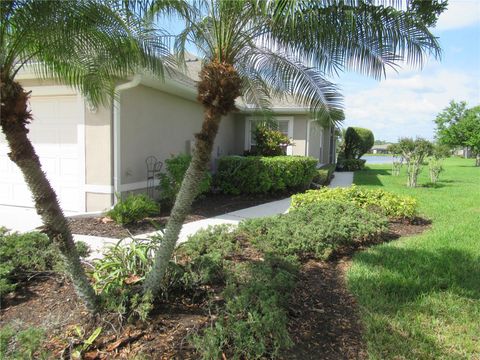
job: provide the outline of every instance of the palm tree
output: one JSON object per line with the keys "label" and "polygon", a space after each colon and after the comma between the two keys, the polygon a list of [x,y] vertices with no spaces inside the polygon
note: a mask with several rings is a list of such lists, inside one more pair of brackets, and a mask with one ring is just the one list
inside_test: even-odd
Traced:
{"label": "palm tree", "polygon": [[[133,73],[139,68],[147,68],[162,76],[164,68],[163,57],[169,51],[154,34],[153,30],[137,20],[134,13],[123,5],[130,3],[122,0],[118,6],[112,1],[69,1],[1,0],[0,5],[0,70],[1,114],[0,125],[10,149],[9,157],[19,167],[32,194],[37,213],[41,216],[47,234],[58,247],[65,261],[66,268],[71,277],[77,293],[91,311],[95,313],[98,309],[96,296],[87,278],[80,262],[68,223],[60,207],[55,193],[42,170],[39,159],[27,135],[29,123],[35,118],[28,108],[29,94],[16,79],[17,74],[27,65],[35,69],[40,77],[48,78],[71,85],[83,93],[92,105],[110,103],[117,81]],[[169,9],[167,1],[157,3],[157,10]]]}
{"label": "palm tree", "polygon": [[160,251],[156,252],[154,266],[144,281],[144,290],[157,294],[160,290],[160,285],[178,238],[183,223],[194,199],[200,180],[209,162],[215,137],[222,117],[235,110],[235,100],[242,95],[245,102],[267,111],[271,98],[289,96],[301,104],[309,106],[313,115],[320,121],[334,123],[342,120],[341,96],[334,85],[324,78],[346,69],[356,70],[380,79],[388,67],[394,67],[396,62],[403,60],[414,65],[421,65],[426,54],[431,52],[438,57],[440,49],[436,40],[414,12],[400,10],[360,0],[317,0],[265,1],[257,0],[207,0],[195,2],[198,13],[197,20],[187,22],[185,30],[180,34],[177,45],[181,57],[188,41],[194,43],[204,57],[198,85],[198,99],[204,108],[204,119],[200,132],[195,135],[196,144],[191,163],[186,173],[169,219]]}

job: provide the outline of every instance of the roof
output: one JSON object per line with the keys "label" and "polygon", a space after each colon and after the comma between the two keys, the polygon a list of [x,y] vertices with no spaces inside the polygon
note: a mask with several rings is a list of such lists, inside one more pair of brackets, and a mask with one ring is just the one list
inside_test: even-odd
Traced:
{"label": "roof", "polygon": [[[201,59],[197,56],[187,52],[185,57],[186,63],[186,67],[184,71],[180,70],[172,70],[168,71],[164,79],[161,79],[152,73],[147,71],[139,73],[125,80],[130,81],[134,79],[138,80],[138,83],[171,94],[190,100],[196,101],[197,95],[197,85],[202,65]],[[271,102],[271,109],[276,112],[289,114],[298,113],[309,113],[309,108],[295,102],[291,96],[280,99],[274,99]],[[27,66],[23,68],[16,78],[21,79],[37,79],[38,75],[34,72],[33,68]],[[242,112],[249,113],[258,110],[255,106],[245,103],[241,97],[236,102],[237,108]]]}

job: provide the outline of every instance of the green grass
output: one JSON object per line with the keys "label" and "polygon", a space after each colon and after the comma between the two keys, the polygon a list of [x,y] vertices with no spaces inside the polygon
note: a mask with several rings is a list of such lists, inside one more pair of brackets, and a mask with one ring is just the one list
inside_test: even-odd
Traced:
{"label": "green grass", "polygon": [[358,300],[365,328],[370,359],[480,359],[480,168],[475,168],[473,159],[450,158],[444,162],[445,172],[441,173],[440,181],[436,187],[428,186],[428,169],[424,168],[419,183],[424,186],[413,189],[407,189],[404,169],[400,177],[390,176],[390,165],[376,165],[355,173],[354,182],[358,185],[374,188],[378,187],[400,194],[412,195],[418,199],[421,214],[433,221],[431,229],[420,235],[401,238],[390,243],[377,246],[356,255],[347,276],[349,287]]}

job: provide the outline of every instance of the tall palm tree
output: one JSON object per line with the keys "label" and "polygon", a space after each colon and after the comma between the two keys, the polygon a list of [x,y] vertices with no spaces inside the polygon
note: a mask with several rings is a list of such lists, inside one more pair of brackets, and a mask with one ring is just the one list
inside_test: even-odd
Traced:
{"label": "tall palm tree", "polygon": [[379,78],[383,76],[387,67],[394,67],[395,63],[402,60],[414,65],[421,65],[427,52],[439,55],[440,48],[435,38],[413,12],[399,10],[393,7],[378,5],[366,0],[288,0],[206,0],[195,2],[199,17],[194,21],[187,22],[185,30],[179,35],[178,48],[181,56],[187,42],[193,43],[203,55],[203,62],[198,85],[198,99],[204,108],[204,118],[200,132],[195,135],[196,142],[192,160],[183,181],[168,222],[161,248],[156,254],[153,268],[145,279],[144,290],[157,294],[182,226],[197,192],[198,185],[209,162],[215,137],[222,117],[235,110],[235,100],[242,95],[245,102],[267,111],[271,98],[289,96],[299,103],[310,107],[312,114],[319,120],[335,123],[342,119],[343,114],[341,96],[335,86],[325,78],[345,69],[355,70]]}
{"label": "tall palm tree", "polygon": [[[130,2],[123,0],[117,2],[88,0],[76,1],[11,0],[1,0],[0,5],[0,75],[1,109],[0,125],[10,149],[9,157],[19,167],[32,194],[37,213],[41,216],[47,234],[58,247],[65,261],[67,271],[71,276],[77,293],[91,311],[95,313],[98,309],[96,296],[81,265],[67,221],[59,205],[56,194],[42,170],[40,161],[27,135],[30,122],[34,120],[34,116],[27,107],[30,95],[16,79],[18,73],[26,66],[32,67],[40,77],[48,78],[71,85],[84,94],[92,105],[111,102],[116,82],[140,68],[147,68],[162,76],[164,68],[163,56],[169,52],[157,37],[153,36],[153,30],[137,20],[135,13],[124,6]],[[169,0],[157,2],[157,11],[169,9]]]}

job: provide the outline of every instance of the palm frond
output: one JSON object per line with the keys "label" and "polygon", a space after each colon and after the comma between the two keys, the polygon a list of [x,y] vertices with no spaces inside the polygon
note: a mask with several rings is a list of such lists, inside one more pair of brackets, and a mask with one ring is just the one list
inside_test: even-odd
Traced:
{"label": "palm frond", "polygon": [[62,2],[24,0],[18,3],[14,15],[10,17],[7,31],[8,43],[5,50],[8,56],[2,64],[2,71],[14,76],[26,61],[32,60],[35,71],[42,77],[48,77],[73,86],[85,94],[93,104],[108,102],[118,81],[144,69],[163,77],[165,70],[176,65],[170,55],[170,49],[159,32],[151,26],[149,22],[127,13],[120,6],[116,7],[109,3],[100,3],[96,1]]}
{"label": "palm frond", "polygon": [[[399,10],[392,6],[375,5],[371,2],[363,1],[332,1],[315,2],[301,1],[299,7],[288,6],[286,10],[283,8],[271,10],[283,12],[270,16],[273,20],[267,26],[272,30],[264,36],[266,42],[278,43],[283,47],[288,47],[303,55],[311,65],[331,74],[346,69],[351,69],[378,78],[384,75],[386,67],[394,67],[399,60],[403,60],[413,66],[422,66],[426,54],[431,54],[436,57],[440,56],[440,48],[437,40],[424,25],[411,13]],[[391,4],[397,4],[392,0]]]}

